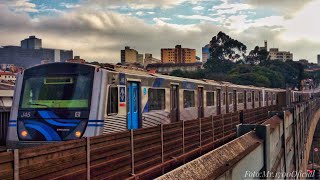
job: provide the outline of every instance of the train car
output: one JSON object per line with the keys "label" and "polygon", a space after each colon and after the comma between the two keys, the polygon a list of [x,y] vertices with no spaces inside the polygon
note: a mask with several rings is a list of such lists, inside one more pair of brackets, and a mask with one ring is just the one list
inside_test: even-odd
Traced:
{"label": "train car", "polygon": [[[190,120],[199,118],[209,116],[208,112],[205,115],[204,111],[214,111],[211,107],[215,101],[209,102],[210,92],[214,92],[216,87],[201,80],[194,80],[154,74],[148,74],[147,72],[134,70],[123,68],[120,71],[114,68],[103,68],[84,64],[64,63],[53,63],[51,64],[39,65],[26,70],[19,75],[15,92],[13,105],[7,142],[8,146],[19,146],[76,139],[83,137],[90,137],[114,132],[147,127],[174,122],[181,120]],[[208,97],[208,101],[203,99]]]}
{"label": "train car", "polygon": [[16,147],[21,144],[32,144],[35,142],[47,142],[76,139],[81,137],[89,126],[96,127],[98,122],[94,112],[90,109],[98,109],[98,104],[94,103],[100,98],[91,94],[98,94],[101,84],[101,72],[96,72],[96,67],[78,64],[57,64],[40,65],[26,70],[18,75],[16,83],[14,97],[11,112],[7,138],[7,143],[8,147]]}
{"label": "train car", "polygon": [[16,147],[76,139],[83,137],[89,137],[132,129],[143,128],[180,121],[185,121],[238,111],[246,109],[251,109],[276,104],[278,90],[248,86],[235,85],[227,82],[219,82],[211,80],[196,80],[149,73],[142,70],[111,65],[103,67],[85,64],[69,63],[52,63],[37,66],[27,69],[19,74],[16,84],[13,104],[11,112],[10,123],[8,130],[7,143],[8,147]]}

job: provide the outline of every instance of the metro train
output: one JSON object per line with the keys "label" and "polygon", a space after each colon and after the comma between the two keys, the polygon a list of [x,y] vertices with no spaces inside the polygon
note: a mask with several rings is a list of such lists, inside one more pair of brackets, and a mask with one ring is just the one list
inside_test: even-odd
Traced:
{"label": "metro train", "polygon": [[[7,142],[7,147],[19,147],[28,145],[70,140],[128,130],[149,127],[179,121],[184,121],[248,109],[280,104],[281,94],[286,94],[286,90],[237,85],[225,82],[219,82],[211,80],[196,80],[149,73],[142,70],[113,65],[103,67],[86,64],[70,63],[50,63],[29,68],[19,74],[17,78],[13,103],[8,129]],[[297,102],[311,95],[304,96],[298,92],[291,92],[290,102]]]}

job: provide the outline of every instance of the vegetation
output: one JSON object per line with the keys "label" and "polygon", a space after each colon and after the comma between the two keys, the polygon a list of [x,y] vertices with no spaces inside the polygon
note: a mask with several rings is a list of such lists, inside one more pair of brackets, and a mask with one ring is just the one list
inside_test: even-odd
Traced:
{"label": "vegetation", "polygon": [[282,88],[299,88],[301,80],[308,77],[320,77],[320,73],[316,74],[305,74],[303,65],[298,62],[290,61],[286,62],[276,61],[271,61],[267,50],[262,48],[261,49],[257,46],[246,56],[247,47],[242,43],[234,39],[220,31],[217,35],[213,37],[210,43],[210,57],[204,67],[205,68],[194,72],[186,72],[179,70],[173,71],[170,75],[188,78],[201,79],[211,79],[219,81],[228,81],[236,84],[249,85],[253,85],[261,87]]}

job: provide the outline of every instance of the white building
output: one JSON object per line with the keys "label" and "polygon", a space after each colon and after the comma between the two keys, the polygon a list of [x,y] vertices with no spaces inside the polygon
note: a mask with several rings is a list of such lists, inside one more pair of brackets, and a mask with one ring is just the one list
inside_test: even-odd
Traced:
{"label": "white building", "polygon": [[0,72],[0,81],[14,82],[13,83],[16,81],[16,75],[14,73],[10,72]]}
{"label": "white building", "polygon": [[269,53],[270,60],[275,60],[284,61],[282,62],[293,60],[293,55],[294,54],[290,53],[290,51],[279,51],[279,49],[277,48],[270,48]]}

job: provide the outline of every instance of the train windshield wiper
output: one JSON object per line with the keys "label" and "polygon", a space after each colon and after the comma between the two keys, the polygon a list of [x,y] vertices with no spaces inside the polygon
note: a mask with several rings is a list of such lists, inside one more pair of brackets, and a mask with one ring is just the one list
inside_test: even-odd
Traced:
{"label": "train windshield wiper", "polygon": [[51,108],[49,106],[45,104],[33,103],[29,103],[29,105],[43,106],[49,108]]}

